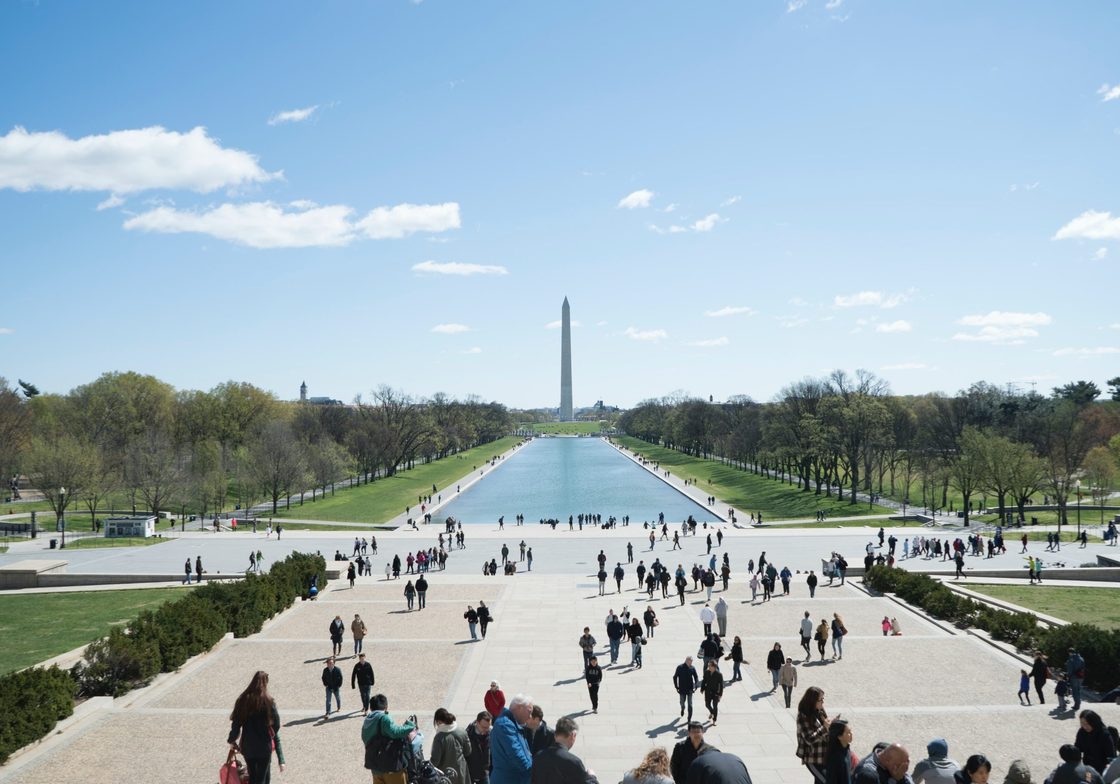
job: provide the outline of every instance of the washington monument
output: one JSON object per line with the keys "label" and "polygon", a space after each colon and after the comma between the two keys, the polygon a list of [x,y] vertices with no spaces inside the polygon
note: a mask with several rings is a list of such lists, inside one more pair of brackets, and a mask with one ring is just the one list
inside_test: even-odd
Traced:
{"label": "washington monument", "polygon": [[561,382],[559,416],[560,421],[573,421],[571,342],[570,308],[566,296],[562,306],[562,334],[561,357]]}

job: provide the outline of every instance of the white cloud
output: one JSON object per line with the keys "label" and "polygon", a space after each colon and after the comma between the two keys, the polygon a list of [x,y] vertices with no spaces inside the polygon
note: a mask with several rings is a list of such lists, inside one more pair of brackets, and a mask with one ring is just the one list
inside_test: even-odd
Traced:
{"label": "white cloud", "polygon": [[639,341],[655,342],[667,338],[668,334],[664,329],[638,330],[633,327],[628,327],[623,334],[631,339]]}
{"label": "white cloud", "polygon": [[372,239],[401,238],[417,232],[425,232],[436,233],[459,228],[461,224],[458,203],[448,202],[443,204],[419,205],[406,203],[390,207],[377,207],[356,224],[356,228]]}
{"label": "white cloud", "polygon": [[809,304],[807,301],[800,297],[793,297],[788,300],[788,304],[798,307],[803,307]]}
{"label": "white cloud", "polygon": [[1120,240],[1120,217],[1113,218],[1110,212],[1104,212],[1089,210],[1084,212],[1059,229],[1052,239],[1071,239]]}
{"label": "white cloud", "polygon": [[[547,329],[558,329],[562,327],[562,320],[556,320],[546,324],[545,327]],[[581,322],[577,320],[573,320],[569,323],[573,328],[581,326]]]}
{"label": "white cloud", "polygon": [[101,211],[118,207],[125,203],[125,199],[115,194],[111,194],[111,195],[96,205],[96,211]]}
{"label": "white cloud", "polygon": [[604,326],[608,325],[608,321],[604,320],[601,320],[596,323],[596,326]]}
{"label": "white cloud", "polygon": [[706,311],[705,316],[714,318],[727,317],[727,316],[743,314],[753,315],[756,312],[751,307],[745,306],[726,306],[720,309],[712,311]]}
{"label": "white cloud", "polygon": [[787,5],[787,13],[793,13],[802,9],[807,4],[807,0],[788,0]]}
{"label": "white cloud", "polygon": [[1120,354],[1120,348],[1112,346],[1098,346],[1100,347],[1082,348],[1062,348],[1051,353],[1054,357],[1070,356],[1076,356],[1087,357]]}
{"label": "white cloud", "polygon": [[445,334],[457,334],[470,331],[469,327],[465,325],[456,323],[445,323],[433,326],[430,331],[434,333]]}
{"label": "white cloud", "polygon": [[507,275],[508,271],[506,267],[498,265],[483,265],[470,263],[452,262],[438,262],[429,260],[413,265],[411,269],[415,272],[457,276],[492,275]]}
{"label": "white cloud", "polygon": [[261,249],[343,246],[355,238],[354,226],[350,219],[354,210],[343,204],[291,211],[269,201],[239,204],[225,204],[199,211],[180,210],[170,207],[159,207],[130,218],[123,223],[124,229],[160,233],[199,233],[250,247]]}
{"label": "white cloud", "polygon": [[1095,251],[1093,256],[1093,260],[1097,261],[1102,260],[1106,258],[1108,254],[1108,248],[1104,247],[1100,247]]}
{"label": "white cloud", "polygon": [[909,370],[920,370],[929,368],[927,364],[919,362],[904,362],[902,363],[881,366],[881,370],[886,371]]}
{"label": "white cloud", "polygon": [[255,156],[241,150],[224,148],[200,126],[181,134],[154,125],[148,128],[120,131],[72,139],[57,131],[31,133],[18,126],[0,139],[0,188],[11,188],[18,191],[45,190],[102,191],[123,195],[151,189],[181,189],[202,192],[280,178],[283,172],[268,173],[260,167]]}
{"label": "white cloud", "polygon": [[776,318],[782,327],[789,328],[796,328],[809,323],[809,319],[797,316],[780,316]]}
{"label": "white cloud", "polygon": [[689,228],[694,231],[699,232],[709,232],[720,222],[724,220],[716,213],[712,213],[694,222]]}
{"label": "white cloud", "polygon": [[673,234],[684,233],[688,231],[688,229],[684,227],[678,225],[674,225],[669,227],[669,233]]}
{"label": "white cloud", "polygon": [[698,347],[715,347],[729,345],[729,339],[725,336],[715,338],[692,341],[687,342],[686,345]]}
{"label": "white cloud", "polygon": [[850,307],[873,306],[888,309],[896,307],[909,299],[909,295],[905,293],[896,293],[890,294],[880,291],[863,291],[850,295],[835,295],[833,306],[844,308]]}
{"label": "white cloud", "polygon": [[741,201],[742,199],[741,195],[736,195],[724,200],[720,205],[722,207],[727,207],[735,204]]}
{"label": "white cloud", "polygon": [[275,126],[280,124],[301,122],[310,118],[318,109],[318,105],[313,105],[309,107],[278,112],[267,120],[269,126]]}
{"label": "white cloud", "polygon": [[1118,323],[1113,323],[1109,325],[1110,330],[1111,329],[1115,329],[1120,330],[1120,322],[1116,322]]}
{"label": "white cloud", "polygon": [[1106,102],[1118,99],[1120,99],[1120,84],[1110,86],[1109,84],[1105,83],[1098,89],[1097,94],[1102,96],[1102,102]]}
{"label": "white cloud", "polygon": [[655,193],[647,189],[640,189],[629,194],[621,199],[617,204],[617,208],[631,209],[648,208]]}
{"label": "white cloud", "polygon": [[825,9],[831,11],[837,9],[843,4],[844,0],[827,0],[825,5]]}
{"label": "white cloud", "polygon": [[880,323],[876,325],[876,332],[885,333],[889,333],[910,332],[912,328],[911,324],[907,321],[903,320],[897,320],[889,323]]}
{"label": "white cloud", "polygon": [[482,352],[482,348],[475,346],[467,349],[460,353],[468,355],[481,354]]}
{"label": "white cloud", "polygon": [[0,335],[5,335],[14,334],[15,330],[12,328],[4,327],[0,327]]}
{"label": "white cloud", "polygon": [[671,203],[661,210],[661,211],[665,213],[671,213],[675,211],[679,206],[675,203]]}
{"label": "white cloud", "polygon": [[975,332],[954,334],[952,340],[971,342],[988,342],[1000,344],[1020,344],[1027,338],[1038,337],[1037,327],[1049,325],[1053,319],[1047,314],[1039,312],[1033,313],[992,311],[986,314],[964,316],[956,322],[961,325],[980,328]]}

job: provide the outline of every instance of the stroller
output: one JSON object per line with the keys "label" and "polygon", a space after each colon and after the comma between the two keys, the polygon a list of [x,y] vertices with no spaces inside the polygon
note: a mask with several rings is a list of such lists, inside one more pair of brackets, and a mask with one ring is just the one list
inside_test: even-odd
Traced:
{"label": "stroller", "polygon": [[409,784],[466,784],[455,780],[459,777],[453,769],[442,771],[435,767],[430,760],[426,759],[423,752],[423,736],[417,732],[414,741],[410,744],[411,752],[408,758],[405,770]]}

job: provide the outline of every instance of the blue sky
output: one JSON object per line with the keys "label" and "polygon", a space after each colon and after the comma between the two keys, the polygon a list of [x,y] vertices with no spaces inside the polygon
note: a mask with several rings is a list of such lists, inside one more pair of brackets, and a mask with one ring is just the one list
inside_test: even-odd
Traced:
{"label": "blue sky", "polygon": [[348,400],[383,383],[417,394],[475,395],[517,406],[558,405],[561,300],[572,305],[575,402],[627,404],[679,390],[720,399],[741,393],[766,401],[789,381],[839,368],[873,370],[899,393],[954,391],[977,380],[1049,387],[1076,379],[1103,381],[1120,373],[1120,165],[1120,17],[1112,3],[788,1],[493,3],[443,0],[315,3],[40,2],[0,4],[0,269],[0,374],[61,393],[110,369],[149,372],[181,388],[207,388],[227,379],[247,380],[291,399],[305,379],[312,393]]}

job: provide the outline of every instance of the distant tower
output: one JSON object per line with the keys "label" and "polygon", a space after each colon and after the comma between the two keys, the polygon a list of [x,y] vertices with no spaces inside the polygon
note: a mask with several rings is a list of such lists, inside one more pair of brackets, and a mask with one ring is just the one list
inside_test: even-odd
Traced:
{"label": "distant tower", "polygon": [[307,402],[307,386],[305,381],[301,383],[300,390],[300,402]]}
{"label": "distant tower", "polygon": [[559,420],[564,421],[573,421],[572,378],[570,306],[565,296],[562,307],[562,335],[561,358],[561,391],[559,413]]}

